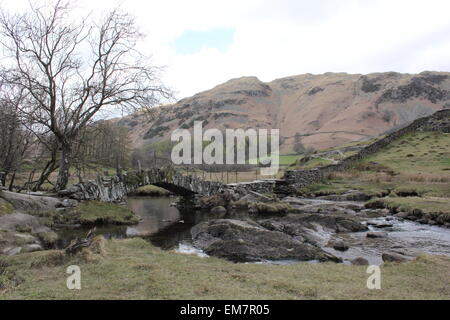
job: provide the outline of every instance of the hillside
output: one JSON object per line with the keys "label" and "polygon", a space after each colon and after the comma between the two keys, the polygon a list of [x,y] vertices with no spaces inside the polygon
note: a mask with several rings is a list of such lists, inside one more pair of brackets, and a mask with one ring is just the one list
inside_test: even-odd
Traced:
{"label": "hillside", "polygon": [[[323,172],[347,170],[357,164],[377,164],[392,167],[392,173],[427,174],[441,174],[449,171],[450,159],[450,109],[443,109],[429,116],[419,118],[408,125],[383,136],[339,148],[331,149],[305,156],[292,166],[303,170],[322,159],[336,162],[330,166],[317,165]],[[360,149],[356,151],[348,151],[348,150]]]}
{"label": "hillside", "polygon": [[[393,133],[364,148],[358,154],[345,159],[334,167],[340,170],[327,170],[332,166],[319,168],[325,173],[324,178],[301,189],[300,193],[318,196],[345,198],[350,190],[355,190],[363,194],[362,199],[366,200],[372,198],[366,205],[367,208],[387,208],[393,213],[402,213],[403,218],[429,224],[450,226],[450,110],[438,112],[432,116],[419,119],[403,129]],[[305,166],[309,163],[301,163]]]}
{"label": "hillside", "polygon": [[135,114],[116,120],[119,124],[130,127],[133,144],[137,148],[157,142],[169,140],[171,132],[177,128],[192,128],[194,121],[204,120],[205,128],[280,128],[282,138],[282,153],[291,153],[295,142],[295,134],[314,134],[301,139],[304,145],[318,150],[338,146],[366,138],[406,124],[417,118],[431,114],[437,110],[450,106],[450,73],[426,72],[416,75],[390,72],[365,75],[338,73],[328,73],[321,75],[307,74],[278,79],[268,83],[262,82],[255,77],[245,77],[231,80],[212,89],[181,100],[170,106],[161,107],[156,111],[157,115],[153,121],[141,114]]}

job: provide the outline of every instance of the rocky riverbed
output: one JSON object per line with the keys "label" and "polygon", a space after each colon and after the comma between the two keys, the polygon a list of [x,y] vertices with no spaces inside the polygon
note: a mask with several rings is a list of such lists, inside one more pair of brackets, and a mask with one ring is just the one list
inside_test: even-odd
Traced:
{"label": "rocky riverbed", "polygon": [[[133,226],[109,226],[99,227],[97,232],[109,238],[142,237],[165,249],[174,249],[179,252],[218,257],[235,262],[266,263],[284,264],[302,262],[340,262],[348,264],[380,264],[384,261],[407,261],[422,253],[450,255],[450,229],[440,226],[425,225],[405,219],[399,214],[394,215],[387,209],[366,208],[362,195],[350,191],[348,195],[323,198],[286,197],[280,201],[274,201],[273,197],[255,194],[236,200],[231,197],[214,197],[198,202],[208,207],[202,209],[194,207],[184,207],[179,210],[171,205],[174,199],[166,198],[130,198],[127,206],[140,217],[140,224]],[[43,223],[43,219],[19,212],[26,209],[41,210],[62,210],[72,204],[46,197],[20,196],[6,193],[2,196],[15,205],[16,211],[0,216],[0,254],[12,255],[54,247],[63,248],[72,238],[86,235],[87,228],[59,229],[58,236]]]}
{"label": "rocky riverbed", "polygon": [[[193,247],[205,254],[223,258],[236,262],[271,262],[283,261],[290,263],[301,261],[317,262],[330,261],[352,264],[380,264],[386,261],[402,262],[411,260],[423,252],[428,253],[450,255],[450,232],[449,228],[425,225],[406,220],[400,217],[392,216],[388,209],[367,209],[362,202],[347,199],[362,199],[354,193],[351,196],[337,199],[312,199],[293,197],[286,197],[280,202],[289,204],[290,209],[285,212],[243,215],[239,220],[233,214],[227,213],[220,219],[202,222],[191,229]],[[219,210],[215,207],[212,211]]]}

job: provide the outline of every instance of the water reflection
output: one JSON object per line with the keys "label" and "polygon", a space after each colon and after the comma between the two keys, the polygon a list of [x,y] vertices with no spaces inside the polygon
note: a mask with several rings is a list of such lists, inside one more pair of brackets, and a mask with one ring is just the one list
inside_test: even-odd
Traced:
{"label": "water reflection", "polygon": [[[190,231],[192,227],[201,222],[207,220],[224,218],[225,215],[212,214],[208,212],[200,212],[189,208],[189,200],[185,200],[188,208],[182,211],[171,205],[179,199],[164,197],[132,197],[128,199],[128,206],[141,220],[138,225],[128,226],[103,226],[97,227],[96,234],[101,235],[108,239],[113,238],[142,237],[149,240],[155,245],[164,249],[175,249],[183,242],[189,244],[191,241],[191,235]],[[59,239],[58,248],[65,248],[73,238],[85,237],[90,228],[85,227],[74,229],[64,229],[58,231]],[[227,218],[233,218],[228,216]]]}
{"label": "water reflection", "polygon": [[[250,217],[257,220],[258,217],[251,216],[246,212],[237,212],[218,214],[194,210],[189,205],[189,200],[183,199],[186,209],[180,210],[170,205],[178,199],[168,198],[133,197],[128,199],[128,207],[141,218],[141,222],[134,226],[110,226],[98,227],[96,233],[107,238],[123,238],[137,236],[145,238],[157,246],[164,249],[174,249],[178,252],[189,253],[204,256],[202,252],[192,246],[191,231],[192,227],[204,221],[218,219],[239,219],[244,220]],[[324,247],[323,249],[343,259],[345,264],[357,257],[365,257],[372,264],[382,264],[381,256],[383,252],[398,250],[413,255],[419,252],[450,255],[450,234],[447,229],[394,219],[390,222],[394,226],[382,230],[388,231],[388,237],[379,239],[366,239],[366,232],[333,235],[333,238],[343,239],[351,248],[345,252],[337,251],[330,247]],[[59,249],[65,247],[73,238],[85,236],[90,228],[83,228],[74,230],[61,230],[59,234],[60,238],[58,244]],[[384,218],[372,219],[381,223],[387,223]],[[281,261],[276,264],[290,264],[294,261]],[[377,231],[371,225],[370,230]],[[271,215],[264,215],[265,220]]]}
{"label": "water reflection", "polygon": [[[130,202],[137,200],[145,204],[137,208],[134,212],[153,224],[146,227],[144,222],[138,225],[136,229],[141,230],[143,236],[155,245],[164,249],[177,249],[180,243],[185,243],[189,244],[191,241],[191,228],[203,221],[223,218],[225,215],[216,215],[206,212],[197,211],[189,207],[181,211],[174,207],[171,207],[169,202],[161,202],[162,205],[158,208],[159,212],[157,214],[153,205],[155,198],[143,198],[139,199],[134,199]],[[156,215],[159,222],[154,221]],[[147,231],[158,229],[154,232]],[[154,228],[156,224],[159,228]]]}
{"label": "water reflection", "polygon": [[142,237],[149,236],[156,233],[161,230],[182,220],[179,210],[170,204],[174,202],[174,198],[156,198],[137,197],[128,199],[128,207],[137,215],[142,219],[138,225],[127,228],[127,234],[130,236],[140,236]]}
{"label": "water reflection", "polygon": [[224,218],[233,219],[244,219],[248,217],[248,213],[238,212],[237,213],[219,214],[195,210],[190,207],[190,203],[188,199],[181,199],[184,203],[185,210],[180,210],[170,205],[176,200],[169,198],[158,198],[137,197],[129,199],[128,203],[129,207],[133,212],[141,217],[142,221],[137,226],[127,227],[127,236],[138,236],[146,238],[155,245],[164,249],[175,249],[180,250],[180,244],[184,244],[188,246],[191,242],[191,228],[196,225],[204,221]]}

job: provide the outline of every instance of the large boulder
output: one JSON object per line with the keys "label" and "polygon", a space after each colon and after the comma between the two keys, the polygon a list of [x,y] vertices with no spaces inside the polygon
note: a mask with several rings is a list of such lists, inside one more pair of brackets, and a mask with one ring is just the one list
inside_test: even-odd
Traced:
{"label": "large boulder", "polygon": [[191,233],[195,245],[204,251],[209,255],[227,259],[234,262],[252,262],[268,260],[280,260],[293,259],[303,261],[315,260],[322,261],[331,261],[340,262],[340,259],[324,251],[317,247],[305,243],[286,234],[281,232],[268,230],[256,223],[251,221],[231,220],[222,219],[204,222],[192,228]]}
{"label": "large boulder", "polygon": [[348,244],[341,240],[331,240],[328,245],[332,247],[336,250],[339,251],[345,252],[345,251],[349,250],[349,248]]}
{"label": "large boulder", "polygon": [[2,198],[11,204],[14,208],[16,210],[23,212],[31,212],[35,213],[51,211],[56,210],[54,209],[61,205],[61,200],[57,198],[44,196],[32,195],[18,193],[5,191],[0,191],[0,198]]}
{"label": "large boulder", "polygon": [[42,246],[40,239],[41,239],[40,234],[46,234],[51,232],[50,228],[41,224],[39,218],[26,214],[16,212],[6,215],[0,216],[0,254],[13,255],[23,252],[38,251],[36,244]]}
{"label": "large boulder", "polygon": [[27,214],[16,212],[2,216],[0,216],[0,226],[2,230],[15,231],[19,228],[27,228],[32,234],[36,234],[42,232],[49,232],[51,228],[44,226],[38,218],[34,216]]}
{"label": "large boulder", "polygon": [[285,233],[293,237],[300,237],[304,239],[304,241],[317,246],[325,246],[329,241],[334,233],[345,232],[357,232],[369,230],[362,224],[355,218],[350,216],[344,215],[307,214],[298,215],[296,214],[291,214],[283,217],[261,220],[259,222],[262,226],[272,231],[277,231]]}
{"label": "large boulder", "polygon": [[305,228],[310,229],[316,229],[317,224],[334,232],[359,232],[368,230],[367,226],[363,225],[359,220],[353,217],[344,215],[311,214],[303,214],[301,215],[291,214],[284,217],[270,219],[259,221],[262,225],[271,229],[270,225],[274,223],[278,225],[285,232],[292,235],[300,235]]}

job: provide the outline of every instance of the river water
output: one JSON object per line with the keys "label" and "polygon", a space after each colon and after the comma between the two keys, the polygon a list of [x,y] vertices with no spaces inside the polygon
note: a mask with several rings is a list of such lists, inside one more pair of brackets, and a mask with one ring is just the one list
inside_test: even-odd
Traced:
{"label": "river water", "polygon": [[[115,238],[143,237],[162,249],[169,250],[173,249],[182,252],[203,254],[191,245],[191,236],[190,231],[192,227],[201,222],[212,219],[223,218],[206,212],[192,211],[194,212],[180,212],[173,204],[179,199],[167,197],[129,197],[127,203],[128,206],[141,220],[139,224],[132,226],[118,226],[112,225],[96,227],[96,234],[101,235],[108,239]],[[68,245],[70,241],[76,237],[82,237],[86,235],[90,228],[79,228],[75,229],[66,229],[58,231],[59,239],[57,246],[63,248]]]}
{"label": "river water", "polygon": [[[242,219],[248,217],[248,213],[238,213],[215,216],[210,213],[197,211],[181,212],[172,204],[178,199],[163,197],[132,197],[128,199],[128,207],[142,219],[137,226],[114,226],[98,227],[96,233],[101,234],[108,238],[142,237],[149,240],[153,244],[166,250],[174,250],[178,252],[206,256],[203,252],[192,245],[190,231],[192,227],[203,221],[224,218]],[[374,231],[387,231],[389,236],[381,239],[366,239],[366,232],[332,235],[334,239],[338,238],[344,240],[351,248],[345,252],[337,251],[330,247],[324,247],[323,249],[343,259],[345,264],[357,257],[364,257],[372,264],[382,264],[381,253],[387,251],[395,251],[411,255],[415,255],[421,252],[436,254],[450,255],[450,230],[435,226],[423,225],[413,222],[394,219],[379,218],[370,220],[371,222],[392,224],[392,226],[381,230],[369,225],[369,228]],[[64,247],[72,238],[86,235],[87,229],[77,229],[75,230],[67,230],[59,233],[60,239],[59,247]],[[297,263],[295,261],[282,261],[274,262],[268,261],[268,263],[283,264]],[[315,202],[316,200],[301,199],[307,201]],[[311,205],[304,203],[306,207]]]}

